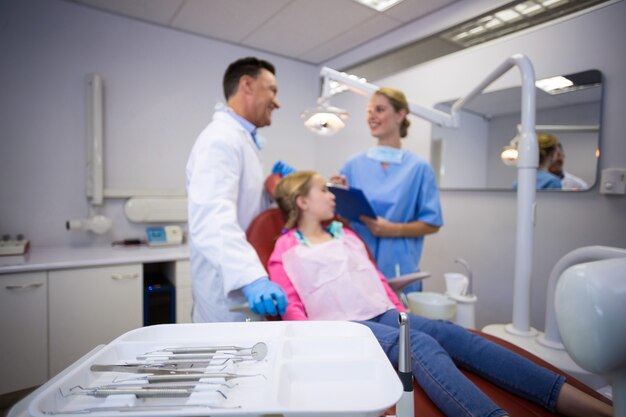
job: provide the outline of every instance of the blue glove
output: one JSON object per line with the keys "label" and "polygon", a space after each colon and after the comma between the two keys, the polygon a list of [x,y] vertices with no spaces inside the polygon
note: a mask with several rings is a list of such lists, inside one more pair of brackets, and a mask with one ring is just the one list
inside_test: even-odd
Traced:
{"label": "blue glove", "polygon": [[273,316],[280,315],[284,315],[288,303],[286,295],[280,286],[272,282],[266,278],[261,278],[241,288],[242,291],[247,299],[249,307],[253,313],[260,315],[269,315]]}
{"label": "blue glove", "polygon": [[279,160],[279,161],[276,162],[272,168],[272,174],[276,174],[277,173],[284,177],[291,173],[295,172],[296,170],[295,168],[288,164]]}

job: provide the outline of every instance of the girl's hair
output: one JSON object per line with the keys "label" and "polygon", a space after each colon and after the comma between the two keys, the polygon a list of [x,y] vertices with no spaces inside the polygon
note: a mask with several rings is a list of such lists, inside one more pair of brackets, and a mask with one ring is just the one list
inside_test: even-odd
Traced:
{"label": "girl's hair", "polygon": [[[401,110],[406,110],[408,116],[409,112],[410,112],[408,102],[403,92],[399,90],[393,88],[387,87],[383,87],[378,89],[374,94],[386,97],[390,102],[395,111],[398,112]],[[410,122],[406,116],[401,123],[400,130],[400,137],[405,138],[408,133],[408,129]]]}
{"label": "girl's hair", "polygon": [[286,217],[285,229],[289,229],[296,226],[300,216],[300,210],[296,201],[298,197],[303,197],[309,194],[311,187],[311,179],[318,173],[314,171],[297,171],[286,176],[280,180],[275,189],[274,196],[281,210]]}
{"label": "girl's hair", "polygon": [[547,163],[549,158],[553,155],[559,145],[559,141],[555,136],[550,134],[540,133],[537,137],[539,149],[539,165],[543,166]]}

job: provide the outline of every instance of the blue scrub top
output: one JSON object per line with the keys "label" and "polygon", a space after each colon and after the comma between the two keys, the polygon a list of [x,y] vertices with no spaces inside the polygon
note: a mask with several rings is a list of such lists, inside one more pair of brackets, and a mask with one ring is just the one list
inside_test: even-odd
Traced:
{"label": "blue scrub top", "polygon": [[[367,157],[366,153],[359,154],[348,160],[341,171],[350,186],[361,189],[370,202],[376,214],[392,222],[405,223],[419,220],[434,226],[442,226],[443,222],[438,189],[434,173],[429,163],[424,159],[407,151],[403,151],[401,163],[388,165],[385,170],[380,162]],[[351,222],[350,226],[365,241],[376,261],[377,266],[388,279],[396,276],[396,265],[398,263],[401,275],[419,271],[419,267],[424,237],[376,238],[362,222]]]}
{"label": "blue scrub top", "polygon": [[[543,189],[562,189],[561,179],[557,176],[543,169],[538,169],[536,175],[536,189],[540,190]],[[517,189],[518,185],[516,181],[513,185],[513,189]]]}

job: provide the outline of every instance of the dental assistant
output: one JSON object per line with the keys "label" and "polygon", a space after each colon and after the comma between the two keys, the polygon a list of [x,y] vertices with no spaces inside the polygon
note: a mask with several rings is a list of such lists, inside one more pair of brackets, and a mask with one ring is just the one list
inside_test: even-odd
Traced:
{"label": "dental assistant", "polygon": [[266,271],[253,247],[246,240],[245,231],[253,219],[270,204],[263,190],[263,170],[261,158],[261,143],[256,133],[257,129],[271,124],[272,112],[280,106],[277,97],[277,84],[274,65],[251,56],[232,62],[224,73],[223,88],[228,107],[216,110],[210,124],[201,132],[192,149],[186,168],[187,181],[189,236],[193,302],[193,322],[243,321],[246,317],[241,313],[230,312],[230,309],[247,301],[253,313],[264,315],[283,315],[288,301],[283,290],[268,279]]}
{"label": "dental assistant", "polygon": [[[364,240],[373,256],[380,271],[389,279],[394,277],[418,271],[425,235],[436,233],[443,224],[438,188],[433,170],[426,160],[406,150],[402,150],[401,139],[407,136],[409,124],[407,117],[409,110],[407,99],[401,91],[390,88],[380,88],[369,100],[367,111],[367,119],[371,134],[377,141],[376,146],[349,159],[340,171],[341,175],[333,177],[331,181],[361,189],[369,200],[377,216],[377,220],[362,216],[361,222],[353,222],[349,225]],[[412,284],[403,291],[408,292],[417,290],[418,284]]]}

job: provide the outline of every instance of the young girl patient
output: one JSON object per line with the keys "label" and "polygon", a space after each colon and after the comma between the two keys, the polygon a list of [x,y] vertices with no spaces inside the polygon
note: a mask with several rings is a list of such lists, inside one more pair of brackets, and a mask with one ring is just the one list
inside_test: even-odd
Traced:
{"label": "young girl patient", "polygon": [[[335,199],[321,176],[311,171],[300,171],[284,177],[276,188],[275,195],[277,202],[287,218],[285,234],[278,239],[268,264],[270,278],[284,289],[289,300],[284,320],[348,320],[362,323],[370,328],[393,365],[398,366],[399,338],[398,311],[406,311],[381,274],[370,260],[364,245],[352,231],[343,228],[341,223],[333,222],[326,228],[323,224],[334,217]],[[410,315],[412,372],[418,383],[429,397],[447,417],[480,416],[488,417],[507,416],[507,412],[494,403],[460,372],[457,366],[467,369],[503,388],[539,404],[549,410],[571,416],[611,416],[611,407],[566,383],[565,378],[534,363],[453,323]]]}

